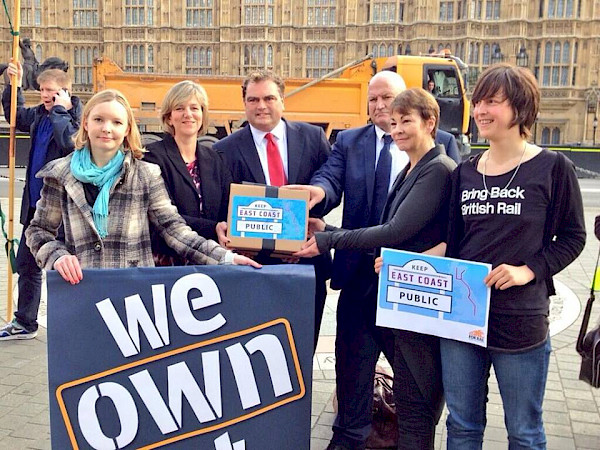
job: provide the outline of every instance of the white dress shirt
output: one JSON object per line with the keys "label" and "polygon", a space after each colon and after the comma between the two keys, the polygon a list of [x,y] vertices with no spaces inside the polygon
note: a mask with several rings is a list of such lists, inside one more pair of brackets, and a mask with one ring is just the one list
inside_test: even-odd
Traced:
{"label": "white dress shirt", "polygon": [[[267,185],[271,185],[268,168],[266,132],[257,129],[250,124],[249,124],[252,135],[259,157]],[[284,121],[282,119],[270,132],[274,137],[278,147],[280,154],[286,179],[289,179],[288,174],[288,158],[286,132],[286,126]]]}
{"label": "white dress shirt", "polygon": [[[388,193],[399,174],[409,162],[409,158],[405,151],[398,149],[393,139],[390,145],[390,151],[392,159],[391,165],[390,182],[388,189]],[[379,156],[384,145],[384,140],[383,138],[386,133],[382,129],[375,125],[375,129],[377,138],[376,143],[376,149],[375,168],[377,167],[377,163],[379,159]]]}

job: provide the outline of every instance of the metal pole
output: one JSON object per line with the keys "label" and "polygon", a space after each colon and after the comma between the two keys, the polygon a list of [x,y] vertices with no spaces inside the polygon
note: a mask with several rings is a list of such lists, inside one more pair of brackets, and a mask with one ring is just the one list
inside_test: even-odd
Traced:
{"label": "metal pole", "polygon": [[285,94],[283,98],[288,98],[326,79],[334,76],[349,68],[359,64],[368,59],[372,59],[374,57],[370,54],[369,54],[361,58],[351,62],[335,70],[328,73],[317,79],[311,81],[306,84],[299,87]]}
{"label": "metal pole", "polygon": [[[11,95],[10,118],[9,151],[9,206],[8,229],[8,241],[7,245],[8,255],[7,296],[7,321],[12,320],[13,310],[13,300],[12,296],[13,288],[13,271],[12,262],[10,256],[14,250],[13,246],[14,232],[14,207],[15,173],[16,133],[17,92],[17,75],[15,74],[11,80]],[[20,18],[20,0],[16,0],[14,6],[14,24],[13,35],[12,62],[17,63],[19,59],[19,40]]]}

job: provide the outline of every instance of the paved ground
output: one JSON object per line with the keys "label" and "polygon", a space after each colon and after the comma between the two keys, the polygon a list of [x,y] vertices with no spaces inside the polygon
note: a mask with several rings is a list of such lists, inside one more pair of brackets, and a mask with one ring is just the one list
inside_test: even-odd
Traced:
{"label": "paved ground", "polygon": [[[549,449],[600,449],[600,390],[593,390],[578,379],[579,355],[574,351],[581,318],[579,302],[584,305],[589,293],[592,272],[599,244],[591,233],[583,254],[556,278],[563,284],[560,295],[552,303],[552,342],[554,351],[551,357],[549,377],[544,405],[544,415]],[[46,331],[41,327],[37,340],[0,343],[0,447],[8,449],[50,449],[47,382]],[[323,450],[330,439],[334,414],[331,401],[335,387],[334,358],[333,354],[337,295],[332,291],[328,298],[313,371],[313,386],[311,450]],[[485,437],[484,449],[507,448],[506,432],[503,423],[503,414],[497,386],[492,381],[488,406],[488,426]],[[586,224],[588,230],[593,230],[593,219],[600,211],[600,182],[588,183],[582,182],[586,207]],[[3,256],[0,260],[0,317],[5,318],[7,289],[6,276],[6,261]],[[445,413],[438,428],[437,448],[445,448]],[[7,212],[7,200],[2,198],[2,208]],[[333,215],[332,222],[339,220],[339,211]],[[600,315],[597,306],[593,315],[594,319]],[[14,234],[21,235],[18,226]]]}

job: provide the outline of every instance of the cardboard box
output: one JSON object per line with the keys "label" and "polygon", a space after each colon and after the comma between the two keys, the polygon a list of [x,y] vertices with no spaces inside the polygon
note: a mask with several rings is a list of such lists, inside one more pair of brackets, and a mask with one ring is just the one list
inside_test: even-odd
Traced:
{"label": "cardboard box", "polygon": [[307,237],[309,193],[305,191],[252,184],[231,184],[228,217],[228,237],[231,241],[230,248],[251,252],[263,253],[276,257],[284,257],[300,250]]}

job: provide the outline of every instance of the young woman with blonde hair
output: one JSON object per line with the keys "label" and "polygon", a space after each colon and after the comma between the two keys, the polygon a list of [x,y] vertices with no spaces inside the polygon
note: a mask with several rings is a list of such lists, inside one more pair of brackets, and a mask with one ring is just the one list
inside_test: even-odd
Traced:
{"label": "young woman with blonde hair", "polygon": [[[130,105],[124,96],[116,90],[106,90],[93,95],[84,108],[81,128],[75,137],[76,150],[69,156],[51,162],[37,174],[44,179],[41,199],[38,203],[35,215],[27,232],[27,241],[40,267],[57,270],[66,281],[75,284],[82,280],[82,268],[114,268],[154,266],[151,250],[149,224],[153,224],[165,240],[178,254],[199,264],[221,264],[228,263],[260,266],[253,261],[240,255],[236,255],[192,231],[171,203],[158,167],[140,160],[144,151]],[[65,227],[65,241],[56,240],[57,231],[61,224]]]}

